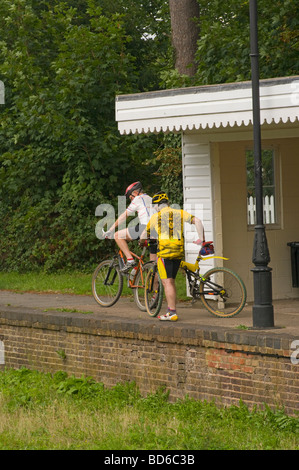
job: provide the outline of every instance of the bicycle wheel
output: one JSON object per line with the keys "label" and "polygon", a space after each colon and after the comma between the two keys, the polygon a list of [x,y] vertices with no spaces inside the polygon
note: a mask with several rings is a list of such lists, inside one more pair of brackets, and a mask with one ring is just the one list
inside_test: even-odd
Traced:
{"label": "bicycle wheel", "polygon": [[163,291],[164,293],[162,282],[158,273],[156,263],[150,263],[145,281],[145,302],[146,310],[149,315],[153,317],[157,316],[160,311],[162,305],[163,297]]}
{"label": "bicycle wheel", "polygon": [[134,300],[136,304],[141,311],[146,311],[145,298],[145,281],[149,268],[152,267],[152,262],[146,262],[142,267],[142,271],[139,269],[136,276],[134,283],[135,287],[133,288]]}
{"label": "bicycle wheel", "polygon": [[118,300],[121,295],[123,286],[123,278],[117,265],[111,260],[105,260],[98,265],[93,274],[92,279],[92,292],[95,299],[98,304],[105,307],[109,307],[115,304]]}
{"label": "bicycle wheel", "polygon": [[239,276],[228,268],[222,267],[217,267],[210,270],[202,276],[203,278],[200,283],[200,296],[204,306],[211,313],[219,317],[231,317],[236,315],[241,312],[245,304],[247,295],[245,285]]}

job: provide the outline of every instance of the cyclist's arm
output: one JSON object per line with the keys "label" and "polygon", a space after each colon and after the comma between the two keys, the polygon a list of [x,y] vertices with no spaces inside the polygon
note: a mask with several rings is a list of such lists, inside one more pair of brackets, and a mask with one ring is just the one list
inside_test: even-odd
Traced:
{"label": "cyclist's arm", "polygon": [[150,219],[146,227],[143,231],[140,236],[140,243],[142,243],[146,240],[152,238],[151,236],[152,220]]}
{"label": "cyclist's arm", "polygon": [[147,239],[147,229],[145,228],[141,234],[140,237],[140,241],[145,241],[143,240]]}
{"label": "cyclist's arm", "polygon": [[193,217],[191,223],[195,225],[196,229],[200,242],[204,242],[205,241],[205,237],[203,224],[201,220],[199,218],[195,217]]}
{"label": "cyclist's arm", "polygon": [[115,222],[110,228],[108,231],[109,232],[113,232],[118,225],[119,225],[126,220],[127,216],[127,210],[123,212],[118,218]]}

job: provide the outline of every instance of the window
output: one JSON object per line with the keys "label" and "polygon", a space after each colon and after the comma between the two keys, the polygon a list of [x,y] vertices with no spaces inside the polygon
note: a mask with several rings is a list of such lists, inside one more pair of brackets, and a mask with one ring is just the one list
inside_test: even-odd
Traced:
{"label": "window", "polygon": [[[278,204],[277,175],[277,163],[274,149],[264,149],[261,156],[262,162],[263,201],[264,215],[264,224],[278,224],[277,209]],[[246,157],[247,181],[247,209],[248,225],[256,225],[256,200],[255,189],[254,166],[254,154],[253,150],[246,150]]]}

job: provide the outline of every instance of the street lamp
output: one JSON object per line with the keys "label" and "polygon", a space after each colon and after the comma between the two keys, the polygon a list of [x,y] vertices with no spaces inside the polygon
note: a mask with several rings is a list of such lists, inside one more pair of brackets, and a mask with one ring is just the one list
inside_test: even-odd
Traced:
{"label": "street lamp", "polygon": [[250,0],[249,6],[250,14],[250,47],[252,86],[253,122],[254,152],[255,194],[256,192],[256,221],[252,261],[256,265],[252,270],[253,274],[254,292],[254,303],[252,312],[254,328],[265,328],[274,327],[274,314],[272,302],[272,270],[268,265],[270,258],[265,229],[263,221],[263,193],[262,172],[261,149],[260,110],[259,81],[259,64],[257,14],[257,0]]}

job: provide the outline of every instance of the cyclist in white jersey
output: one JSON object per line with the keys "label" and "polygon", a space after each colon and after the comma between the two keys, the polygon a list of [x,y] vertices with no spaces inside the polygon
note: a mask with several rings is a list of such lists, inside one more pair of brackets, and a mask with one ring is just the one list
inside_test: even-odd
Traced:
{"label": "cyclist in white jersey", "polygon": [[[137,211],[139,223],[118,231],[114,234],[114,238],[118,246],[123,252],[127,259],[124,269],[124,271],[127,271],[136,264],[134,259],[131,254],[127,242],[130,241],[139,239],[147,224],[151,216],[156,211],[152,205],[152,198],[143,192],[142,188],[142,184],[139,182],[132,183],[126,190],[125,194],[130,203],[128,207],[118,218],[105,235],[106,238],[110,238],[118,225],[125,221],[128,216],[133,216]],[[157,248],[155,246],[150,247],[150,259],[155,261]]]}

